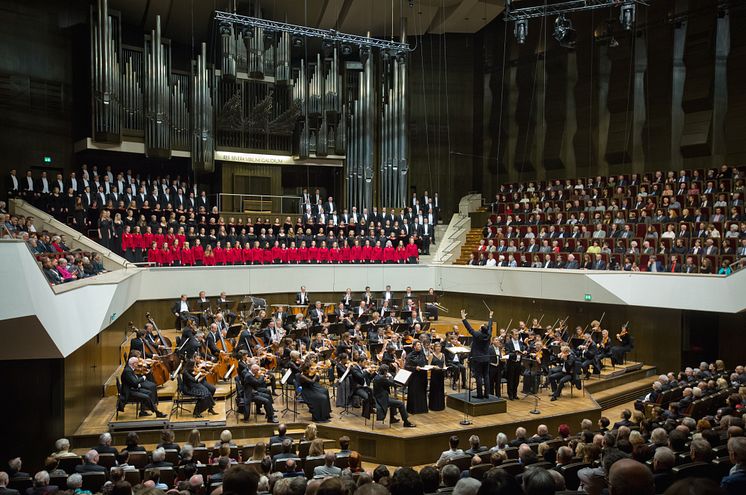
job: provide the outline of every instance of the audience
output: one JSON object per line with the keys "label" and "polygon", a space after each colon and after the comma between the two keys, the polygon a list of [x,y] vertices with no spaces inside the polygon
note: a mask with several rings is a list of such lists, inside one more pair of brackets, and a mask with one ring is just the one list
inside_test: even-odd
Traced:
{"label": "audience", "polygon": [[727,275],[746,266],[746,217],[743,209],[744,167],[724,167],[719,169],[661,172],[603,177],[571,179],[501,185],[490,207],[492,213],[481,233],[483,238],[469,256],[470,265],[513,267],[535,267],[555,269],[620,270],[633,272],[646,271],[681,273],[703,273]]}

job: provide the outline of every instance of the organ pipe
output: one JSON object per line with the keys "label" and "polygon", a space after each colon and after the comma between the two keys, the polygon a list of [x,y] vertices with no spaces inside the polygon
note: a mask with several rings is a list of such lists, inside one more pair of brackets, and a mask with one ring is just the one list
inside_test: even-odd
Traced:
{"label": "organ pipe", "polygon": [[170,129],[171,125],[170,66],[170,47],[163,43],[161,36],[161,29],[160,16],[156,16],[156,27],[151,32],[150,37],[145,39],[144,48],[145,70],[144,86],[145,94],[145,153],[147,157],[171,158],[171,136]]}
{"label": "organ pipe", "polygon": [[192,77],[192,82],[191,121],[193,131],[191,145],[191,152],[192,164],[195,171],[214,172],[214,117],[210,84],[210,73],[207,68],[207,51],[206,44],[202,42],[201,51],[197,58]]}
{"label": "organ pipe", "polygon": [[120,52],[121,48],[119,19],[109,14],[107,0],[98,0],[95,11],[91,9],[91,65],[92,87],[92,129],[93,139],[97,141],[117,143],[121,143],[121,97]]}

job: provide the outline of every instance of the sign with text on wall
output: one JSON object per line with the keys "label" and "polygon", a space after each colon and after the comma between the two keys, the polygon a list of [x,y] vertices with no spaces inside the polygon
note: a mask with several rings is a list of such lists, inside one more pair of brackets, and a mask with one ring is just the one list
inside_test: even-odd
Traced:
{"label": "sign with text on wall", "polygon": [[323,158],[310,158],[301,160],[289,155],[280,155],[223,151],[215,151],[214,158],[217,161],[224,161],[242,163],[249,163],[269,165],[305,165],[314,166],[343,167],[344,156],[331,155]]}

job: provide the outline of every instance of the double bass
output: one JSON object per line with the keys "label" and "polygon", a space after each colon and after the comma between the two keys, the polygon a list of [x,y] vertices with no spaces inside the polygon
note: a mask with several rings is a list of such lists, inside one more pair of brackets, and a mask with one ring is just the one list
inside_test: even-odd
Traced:
{"label": "double bass", "polygon": [[154,320],[147,311],[146,316],[147,321],[153,326],[161,342],[161,344],[158,349],[161,361],[165,364],[170,372],[174,372],[178,368],[181,361],[180,357],[173,351],[172,342],[168,338],[163,336]]}
{"label": "double bass", "polygon": [[216,344],[217,347],[220,351],[214,366],[213,368],[219,379],[232,378],[238,374],[238,361],[232,354],[234,347],[232,343],[229,339],[225,339],[222,333],[222,329],[218,331],[219,338]]}

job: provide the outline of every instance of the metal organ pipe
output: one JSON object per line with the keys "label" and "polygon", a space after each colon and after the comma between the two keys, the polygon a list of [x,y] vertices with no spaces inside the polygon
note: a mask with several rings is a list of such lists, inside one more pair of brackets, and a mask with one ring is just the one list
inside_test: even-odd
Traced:
{"label": "metal organ pipe", "polygon": [[206,66],[207,54],[206,42],[201,44],[201,54],[197,56],[196,70],[192,77],[193,82],[192,101],[192,129],[193,127],[191,154],[194,171],[214,172],[214,133],[212,100],[210,92],[209,73]]}
{"label": "metal organ pipe", "polygon": [[150,40],[146,39],[144,46],[146,72],[145,73],[145,104],[146,108],[145,117],[145,148],[146,156],[151,157],[170,158],[171,152],[170,119],[170,61],[166,46],[162,43],[161,34],[160,16],[156,16],[156,28],[151,33]]}
{"label": "metal organ pipe", "polygon": [[121,142],[121,79],[119,62],[120,56],[119,30],[114,17],[109,15],[107,0],[98,0],[96,12],[91,11],[91,62],[93,109],[92,121],[93,137],[95,141],[116,142]]}

